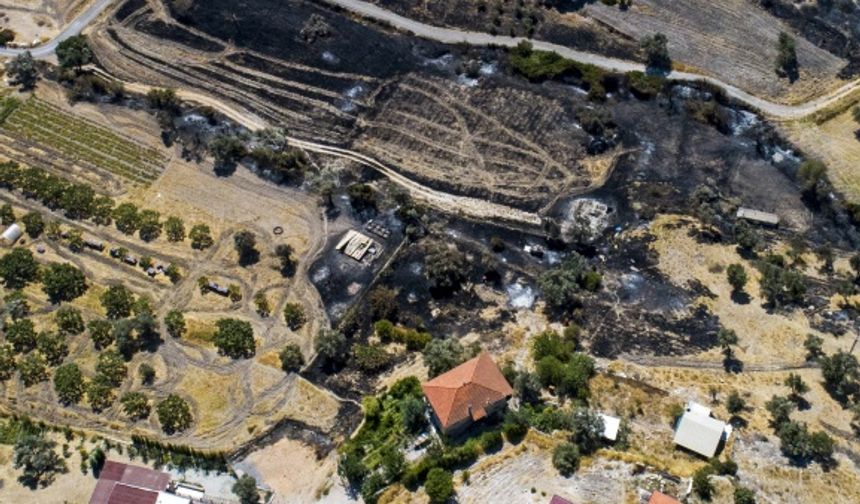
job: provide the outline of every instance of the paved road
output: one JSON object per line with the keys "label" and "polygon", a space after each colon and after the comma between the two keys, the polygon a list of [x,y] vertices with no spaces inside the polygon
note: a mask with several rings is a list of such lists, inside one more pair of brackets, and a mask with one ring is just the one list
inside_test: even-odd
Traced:
{"label": "paved road", "polygon": [[[324,0],[328,3],[360,16],[382,22],[420,37],[448,44],[490,45],[513,47],[526,39],[519,37],[496,36],[486,33],[460,30],[429,25],[404,17],[380,7],[361,0]],[[797,119],[824,108],[860,87],[860,79],[853,81],[826,95],[799,105],[787,105],[775,103],[753,95],[736,87],[714,78],[686,72],[672,72],[668,78],[684,81],[706,81],[725,89],[727,94],[758,109],[765,114],[780,119]],[[591,64],[605,69],[619,72],[644,71],[643,64],[576,50],[568,47],[537,40],[528,40],[536,49],[553,51],[567,58],[578,62]]]}
{"label": "paved road", "polygon": [[34,58],[40,59],[49,57],[53,55],[59,43],[71,37],[79,34],[107,8],[115,1],[113,0],[98,0],[83,12],[69,24],[53,39],[48,43],[29,49],[20,49],[0,48],[0,57],[13,57],[26,51],[29,50]]}

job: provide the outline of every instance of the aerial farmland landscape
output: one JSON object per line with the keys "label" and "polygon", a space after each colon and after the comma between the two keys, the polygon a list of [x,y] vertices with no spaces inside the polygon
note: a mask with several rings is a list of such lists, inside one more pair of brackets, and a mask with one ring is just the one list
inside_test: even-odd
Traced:
{"label": "aerial farmland landscape", "polygon": [[841,0],[0,0],[0,503],[89,504],[519,503],[524,504],[780,504],[860,502],[860,72],[860,4]]}

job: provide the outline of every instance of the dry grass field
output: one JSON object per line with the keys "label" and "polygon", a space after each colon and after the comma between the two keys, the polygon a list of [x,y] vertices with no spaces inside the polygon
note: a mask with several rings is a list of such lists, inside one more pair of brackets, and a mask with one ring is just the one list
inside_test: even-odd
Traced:
{"label": "dry grass field", "polygon": [[66,23],[91,2],[91,0],[1,0],[0,5],[0,28],[12,28],[16,33],[15,43],[28,43],[38,40],[48,40],[58,33]]}
{"label": "dry grass field", "polygon": [[668,38],[670,54],[674,61],[694,70],[716,77],[758,95],[786,103],[798,103],[820,95],[843,84],[836,76],[847,62],[797,36],[797,49],[801,78],[793,84],[775,75],[774,64],[777,53],[777,39],[780,31],[792,31],[777,19],[746,0],[725,0],[718,2],[703,0],[636,0],[628,11],[607,6],[600,2],[589,3],[580,13],[600,21],[637,40],[657,32],[665,33]]}
{"label": "dry grass field", "polygon": [[835,187],[850,201],[860,204],[860,141],[856,134],[860,126],[853,118],[851,107],[846,107],[844,111],[820,122],[811,120],[784,123],[779,126],[791,141],[808,154],[821,159],[826,162],[829,168],[829,176]]}

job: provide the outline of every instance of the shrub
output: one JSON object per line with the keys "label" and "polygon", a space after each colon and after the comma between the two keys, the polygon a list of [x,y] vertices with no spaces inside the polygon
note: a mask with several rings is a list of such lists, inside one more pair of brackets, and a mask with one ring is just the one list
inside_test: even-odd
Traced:
{"label": "shrub", "polygon": [[452,473],[440,468],[433,468],[428,472],[425,484],[425,490],[430,498],[430,502],[434,504],[444,504],[454,493]]}
{"label": "shrub", "polygon": [[282,369],[287,372],[298,372],[304,364],[304,358],[300,348],[297,344],[293,343],[285,346],[279,355]]}
{"label": "shrub", "polygon": [[580,453],[578,448],[574,443],[564,442],[554,448],[552,460],[554,466],[562,475],[567,477],[574,473],[578,469],[580,457]]}

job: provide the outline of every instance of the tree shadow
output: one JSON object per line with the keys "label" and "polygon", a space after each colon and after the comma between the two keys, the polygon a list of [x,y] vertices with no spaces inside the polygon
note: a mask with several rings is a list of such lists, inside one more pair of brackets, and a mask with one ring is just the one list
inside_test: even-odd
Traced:
{"label": "tree shadow", "polygon": [[748,305],[751,301],[751,296],[744,291],[739,291],[733,290],[731,294],[731,298],[734,303],[741,305]]}
{"label": "tree shadow", "polygon": [[723,360],[723,367],[726,372],[729,373],[737,374],[742,372],[744,367],[743,362],[733,355],[726,355]]}
{"label": "tree shadow", "polygon": [[231,161],[227,162],[217,163],[214,168],[214,172],[216,176],[221,177],[228,177],[233,175],[236,171],[238,166],[238,162]]}

